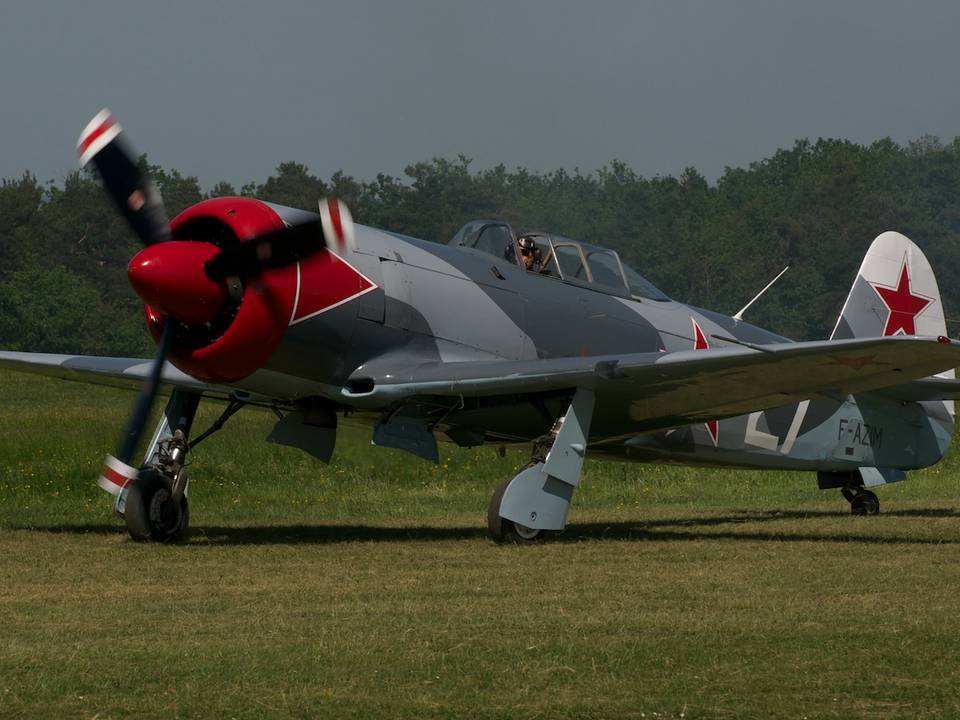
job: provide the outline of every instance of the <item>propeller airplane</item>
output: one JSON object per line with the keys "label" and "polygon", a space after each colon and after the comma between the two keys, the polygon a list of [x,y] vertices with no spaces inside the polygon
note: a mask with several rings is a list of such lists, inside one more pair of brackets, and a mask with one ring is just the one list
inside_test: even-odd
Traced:
{"label": "propeller airplane", "polygon": [[[438,461],[438,437],[461,446],[512,445],[530,448],[531,462],[494,491],[488,510],[488,532],[494,540],[529,544],[563,528],[586,455],[623,461],[817,472],[818,487],[839,489],[857,515],[880,512],[874,486],[905,479],[905,472],[940,461],[953,437],[960,343],[948,338],[939,290],[930,264],[917,246],[901,234],[885,231],[869,247],[829,340],[797,343],[741,320],[674,301],[604,247],[545,232],[521,233],[499,219],[470,221],[445,245],[354,224],[344,203],[322,198],[316,213],[243,197],[205,199],[167,222],[161,197],[137,163],[116,119],[104,109],[85,127],[78,144],[80,163],[95,167],[106,189],[144,247],[128,264],[129,281],[145,306],[146,324],[158,347],[154,360],[0,351],[0,367],[90,382],[140,387],[115,455],[108,456],[99,479],[135,540],[166,542],[183,537],[189,525],[186,460],[192,449],[246,405],[270,407],[282,415],[267,438],[330,461],[340,417],[371,426],[373,445],[399,448],[432,462]],[[160,386],[168,388],[170,396],[141,462],[135,456]],[[194,437],[191,426],[202,398],[226,404],[213,427]]]}

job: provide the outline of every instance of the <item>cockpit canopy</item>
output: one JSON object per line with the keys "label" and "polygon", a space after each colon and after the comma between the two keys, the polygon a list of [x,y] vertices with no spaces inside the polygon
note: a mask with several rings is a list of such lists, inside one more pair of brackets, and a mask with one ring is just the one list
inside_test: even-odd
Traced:
{"label": "cockpit canopy", "polygon": [[561,236],[538,232],[516,234],[507,222],[492,220],[477,220],[465,224],[450,240],[449,245],[478,251],[523,267],[517,252],[517,240],[521,236],[532,238],[539,252],[537,265],[529,272],[542,276],[556,278],[565,282],[620,296],[659,301],[669,301],[667,296],[633,269],[623,263],[615,251]]}

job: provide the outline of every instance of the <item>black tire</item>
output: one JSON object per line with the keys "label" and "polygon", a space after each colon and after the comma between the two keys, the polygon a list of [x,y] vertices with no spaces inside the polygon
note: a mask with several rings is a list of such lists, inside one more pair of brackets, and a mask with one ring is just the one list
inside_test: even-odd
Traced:
{"label": "black tire", "polygon": [[547,535],[547,531],[530,528],[520,525],[500,516],[499,512],[503,496],[507,487],[514,478],[510,478],[499,485],[491,498],[488,508],[488,535],[495,542],[502,544],[534,544],[541,541]]}
{"label": "black tire", "polygon": [[871,516],[878,515],[880,511],[879,499],[874,493],[868,490],[861,490],[851,503],[851,510],[852,514],[866,516]]}
{"label": "black tire", "polygon": [[189,505],[186,496],[182,497],[178,506],[170,501],[172,481],[160,472],[151,469],[141,471],[138,477],[131,485],[128,491],[124,511],[124,515],[129,535],[133,540],[143,542],[176,542],[185,538],[189,525]]}

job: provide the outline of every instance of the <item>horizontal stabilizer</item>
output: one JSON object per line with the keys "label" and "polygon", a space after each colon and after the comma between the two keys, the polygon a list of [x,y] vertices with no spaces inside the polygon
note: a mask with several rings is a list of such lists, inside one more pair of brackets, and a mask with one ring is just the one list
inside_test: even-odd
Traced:
{"label": "horizontal stabilizer", "polygon": [[899,401],[908,402],[935,401],[940,400],[960,400],[960,379],[936,377],[931,377],[913,381],[881,390],[879,394]]}

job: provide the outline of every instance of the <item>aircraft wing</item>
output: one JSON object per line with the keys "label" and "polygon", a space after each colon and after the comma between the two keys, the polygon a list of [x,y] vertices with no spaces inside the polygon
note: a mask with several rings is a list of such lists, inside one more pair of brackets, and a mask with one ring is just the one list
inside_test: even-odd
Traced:
{"label": "aircraft wing", "polygon": [[[153,359],[0,351],[0,368],[4,368],[92,384],[116,387],[138,391],[149,374]],[[290,404],[291,399],[329,393],[329,388],[316,382],[261,368],[236,386],[206,383],[186,374],[168,362],[163,365],[160,384],[161,392],[175,388],[201,393],[204,397],[225,400],[237,399],[251,405],[273,406]]]}
{"label": "aircraft wing", "polygon": [[[153,361],[149,359],[107,357],[4,351],[0,351],[0,367],[20,371],[95,384],[138,390],[148,375]],[[230,388],[206,384],[182,372],[166,362],[162,372],[162,384],[174,387],[217,395],[230,395]]]}
{"label": "aircraft wing", "polygon": [[[359,370],[341,394],[345,403],[358,407],[381,407],[390,403],[426,396],[472,397],[534,394],[586,387],[595,391],[601,401],[629,403],[629,414],[639,429],[651,429],[756,411],[818,396],[841,398],[849,394],[885,389],[886,394],[905,400],[960,397],[960,383],[929,376],[960,365],[960,342],[905,336],[768,345],[761,349],[733,346],[675,352],[546,359],[525,361],[431,362],[405,366],[387,361]],[[152,362],[147,359],[86,356],[0,351],[0,367],[103,385],[135,389],[144,381]],[[236,395],[235,388],[204,383],[167,364],[163,367],[162,384],[200,392],[209,397],[228,399]],[[269,403],[271,399],[309,394],[303,387],[282,387],[291,381],[276,374],[251,401]]]}
{"label": "aircraft wing", "polygon": [[392,367],[373,376],[355,373],[353,386],[365,392],[343,393],[356,403],[394,401],[420,396],[486,396],[526,394],[584,387],[595,391],[600,401],[629,402],[629,415],[642,428],[657,428],[757,411],[819,396],[841,398],[851,394],[895,386],[932,375],[960,365],[960,342],[908,336],[809,342],[746,347],[737,345],[690,351],[532,360],[449,363],[435,362],[406,367]]}

